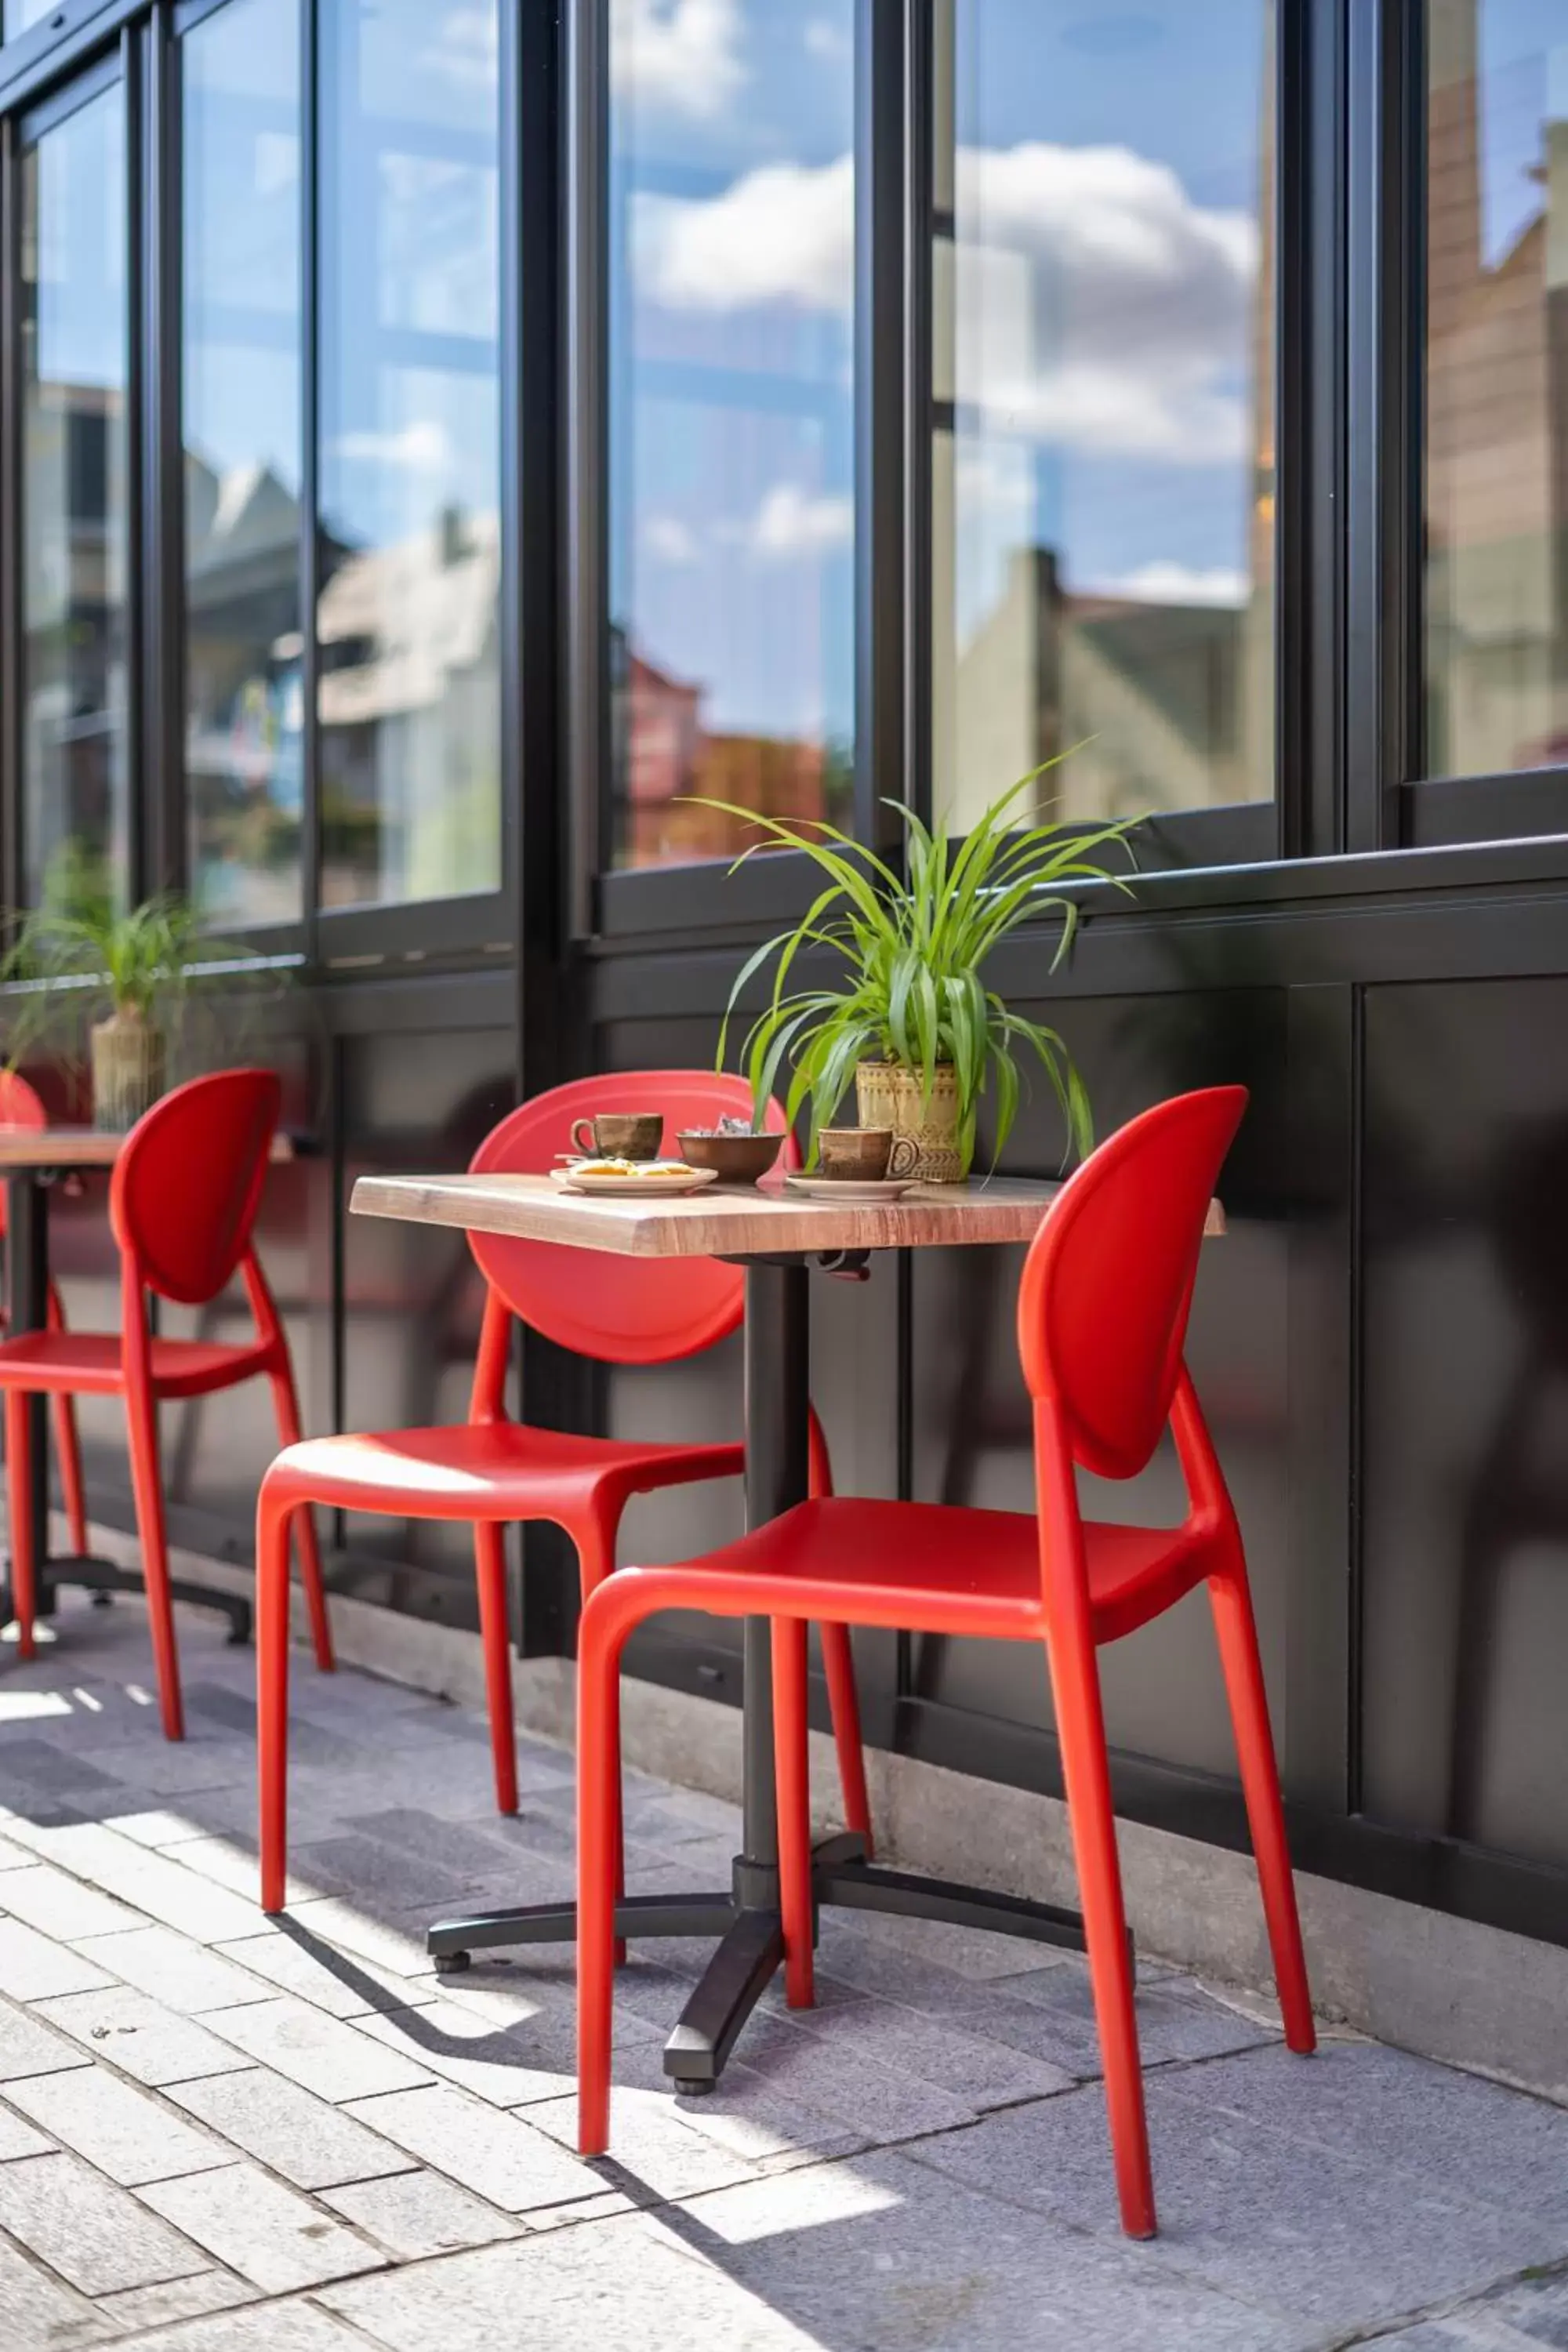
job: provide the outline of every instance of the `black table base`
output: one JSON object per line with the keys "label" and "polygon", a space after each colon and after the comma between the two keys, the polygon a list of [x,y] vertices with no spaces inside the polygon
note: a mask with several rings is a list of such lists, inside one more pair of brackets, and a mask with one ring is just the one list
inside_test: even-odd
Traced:
{"label": "black table base", "polygon": [[[676,2090],[690,2095],[712,2090],[746,2019],[784,1958],[775,1872],[771,1889],[760,1884],[758,1864],[737,1856],[731,1892],[627,1896],[616,1906],[616,1934],[622,1939],[715,1936],[718,1946],[665,2048],[664,2064]],[[867,1862],[859,1836],[846,1832],[820,1843],[814,1853],[814,1895],[818,1913],[825,1906],[924,1918],[989,1930],[1081,1953],[1086,1948],[1081,1918],[1074,1912],[990,1891],[880,1867]],[[427,1945],[439,1976],[468,1969],[475,1952],[496,1948],[575,1940],[575,1905],[566,1902],[445,1919],[428,1929]]]}
{"label": "black table base", "polygon": [[[742,1844],[729,1893],[625,1896],[615,1910],[617,1938],[714,1937],[718,1946],[665,2048],[664,2065],[678,2092],[710,2092],[749,2014],[784,1960],[784,1940],[779,1900],[770,1623],[764,1617],[743,1624]],[[803,1257],[746,1259],[745,1386],[747,1519],[753,1528],[780,1515],[806,1495],[809,1400],[808,1265]],[[1086,1948],[1081,1917],[1057,1906],[873,1865],[858,1836],[848,1832],[818,1844],[814,1854],[815,1906],[884,1913],[982,1928],[1079,1952]],[[428,1929],[427,1947],[439,1975],[467,1969],[474,1952],[496,1948],[575,1940],[575,1905],[557,1903],[444,1919]],[[858,1271],[839,1258],[827,1270]]]}
{"label": "black table base", "polygon": [[[83,1589],[93,1595],[95,1605],[108,1606],[117,1593],[145,1599],[145,1584],[141,1572],[96,1555],[51,1554],[42,1562],[35,1562],[35,1617],[40,1622],[55,1614],[59,1587]],[[179,1580],[171,1580],[169,1589],[174,1600],[215,1612],[228,1619],[228,1646],[247,1646],[252,1635],[252,1607],[247,1600]],[[16,1616],[9,1573],[0,1582],[0,1623],[11,1624]]]}

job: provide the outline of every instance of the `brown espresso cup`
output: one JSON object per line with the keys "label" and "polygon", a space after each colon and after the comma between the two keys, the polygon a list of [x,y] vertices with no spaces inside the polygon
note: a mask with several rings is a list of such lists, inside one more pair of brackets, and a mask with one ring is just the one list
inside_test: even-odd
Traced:
{"label": "brown espresso cup", "polygon": [[908,1176],[918,1160],[920,1148],[912,1137],[896,1136],[890,1129],[821,1129],[818,1135],[819,1175],[829,1180],[868,1182]]}
{"label": "brown espresso cup", "polygon": [[573,1145],[583,1157],[616,1158],[637,1160],[652,1160],[659,1156],[665,1121],[661,1113],[623,1114],[607,1113],[574,1120],[571,1131]]}

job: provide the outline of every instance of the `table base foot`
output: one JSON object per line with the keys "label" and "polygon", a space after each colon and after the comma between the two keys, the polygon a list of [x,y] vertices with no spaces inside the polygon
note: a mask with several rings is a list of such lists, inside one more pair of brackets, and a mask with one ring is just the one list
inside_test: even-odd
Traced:
{"label": "table base foot", "polygon": [[[95,1556],[52,1556],[43,1569],[37,1588],[35,1615],[40,1620],[55,1614],[55,1592],[64,1585],[91,1592],[96,1606],[104,1606],[118,1593],[144,1599],[145,1586],[139,1571]],[[228,1644],[240,1647],[250,1643],[253,1613],[249,1600],[178,1580],[171,1581],[171,1595],[182,1603],[219,1612],[229,1620]],[[14,1616],[9,1579],[0,1589],[0,1611],[8,1622]]]}
{"label": "table base foot", "polygon": [[714,2088],[740,2031],[783,1961],[784,1949],[782,1919],[776,1910],[751,1910],[741,1915],[728,1929],[684,2009],[664,2052],[664,2068],[677,2092],[688,2095],[709,2093]]}
{"label": "table base foot", "polygon": [[1005,1934],[1082,1953],[1087,1945],[1080,1914],[989,1890],[884,1868],[858,1861],[829,1858],[820,1847],[815,1856],[814,1883],[817,1904],[925,1919]]}
{"label": "table base foot", "polygon": [[[467,1966],[473,1951],[543,1943],[575,1942],[577,1906],[570,1902],[531,1906],[447,1919],[433,1924],[426,1933],[426,1948],[440,1973],[451,1973]],[[622,1897],[616,1906],[615,1923],[617,1938],[722,1937],[736,1919],[735,1906],[729,1894],[688,1894]]]}

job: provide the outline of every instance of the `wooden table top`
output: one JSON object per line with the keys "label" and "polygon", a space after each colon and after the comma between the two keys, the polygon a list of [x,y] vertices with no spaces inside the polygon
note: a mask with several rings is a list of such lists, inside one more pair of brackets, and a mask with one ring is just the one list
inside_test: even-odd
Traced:
{"label": "wooden table top", "polygon": [[[79,1125],[66,1125],[39,1129],[0,1124],[0,1175],[8,1171],[110,1168],[117,1160],[126,1140],[126,1132]],[[274,1163],[291,1161],[296,1155],[294,1143],[287,1134],[277,1132],[268,1156]]]}
{"label": "wooden table top", "polygon": [[[1060,1187],[1053,1182],[996,1177],[963,1187],[918,1187],[892,1203],[839,1202],[795,1193],[772,1181],[764,1187],[715,1185],[686,1196],[664,1199],[567,1193],[541,1174],[361,1176],[349,1204],[358,1213],[579,1246],[637,1256],[733,1255],[1028,1242]],[[1211,1235],[1225,1232],[1224,1209],[1214,1202],[1205,1229]]]}

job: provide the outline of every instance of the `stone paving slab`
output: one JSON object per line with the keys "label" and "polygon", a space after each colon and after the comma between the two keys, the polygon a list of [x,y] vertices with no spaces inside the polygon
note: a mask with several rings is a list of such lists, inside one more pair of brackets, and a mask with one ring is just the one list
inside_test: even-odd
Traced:
{"label": "stone paving slab", "polygon": [[7,2100],[61,2146],[73,2151],[121,2187],[133,2187],[232,2162],[234,2151],[185,2121],[166,2104],[101,2063],[16,2082],[7,2086]]}
{"label": "stone paving slab", "polygon": [[[531,1738],[519,1742],[525,1809],[514,1822],[495,1816],[484,1724],[459,1708],[354,1675],[300,1674],[291,1804],[300,1901],[278,1922],[256,1908],[252,1659],[182,1612],[191,1738],[173,1748],[161,1738],[141,1612],[93,1612],[64,1597],[54,1652],[24,1665],[0,1652],[0,2352],[127,2343],[144,2352],[447,2352],[525,2342],[532,2352],[687,2352],[719,2345],[773,2352],[1339,2352],[1378,2342],[1393,2352],[1568,2352],[1568,2110],[1366,2042],[1331,2042],[1310,2063],[1285,2053],[1266,2003],[1226,1996],[1140,1958],[1140,2011],[1163,2237],[1133,2247],[1117,2228],[1089,1981],[1073,1955],[973,1931],[837,1913],[823,1920],[816,2008],[794,2013],[771,1987],[712,2097],[676,2100],[663,2075],[661,2044],[710,1949],[700,1938],[641,1946],[618,1980],[613,2154],[589,2164],[576,2157],[572,1947],[494,1955],[460,1978],[436,1979],[423,1940],[431,1912],[471,1903],[567,1898],[573,1891],[571,1759]],[[701,1885],[726,1875],[738,1829],[733,1807],[633,1773],[627,1783],[628,1869],[640,1885]]]}
{"label": "stone paving slab", "polygon": [[74,2287],[91,2296],[184,2277],[209,2265],[189,2240],[148,2211],[134,2195],[109,2181],[70,2155],[60,2153],[0,2165],[0,2227]]}
{"label": "stone paving slab", "polygon": [[128,1987],[111,1986],[107,1990],[37,2003],[26,2021],[37,2029],[38,2020],[73,2038],[82,2055],[105,2058],[142,2084],[157,2086],[241,2067],[246,2058],[194,2020],[179,2016],[146,1994]]}
{"label": "stone paving slab", "polygon": [[[170,2098],[232,2145],[218,2159],[230,2162],[237,2148],[302,2189],[322,2190],[406,2168],[408,2159],[341,2110],[264,2066],[173,2087]],[[195,2169],[194,2166],[169,2167],[170,2171]]]}
{"label": "stone paving slab", "polygon": [[403,2261],[414,2261],[521,2235],[521,2223],[437,2172],[416,2169],[323,2191],[321,2200]]}
{"label": "stone paving slab", "polygon": [[259,2288],[275,2294],[380,2266],[387,2257],[360,2233],[325,2215],[321,2208],[253,2164],[238,2164],[220,2171],[201,2173],[158,2184],[142,2192],[145,2200],[212,2255]]}

